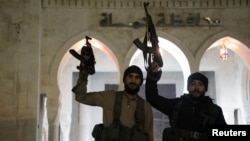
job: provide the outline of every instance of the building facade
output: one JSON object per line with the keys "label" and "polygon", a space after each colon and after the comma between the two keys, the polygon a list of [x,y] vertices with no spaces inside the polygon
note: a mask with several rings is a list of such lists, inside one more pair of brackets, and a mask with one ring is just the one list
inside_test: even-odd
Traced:
{"label": "building facade", "polygon": [[[133,42],[136,38],[143,40],[146,29],[144,5],[145,1],[137,0],[48,0],[18,1],[0,0],[0,39],[1,43],[0,52],[1,63],[0,68],[1,72],[0,87],[1,92],[0,125],[0,140],[7,141],[31,141],[38,140],[55,141],[86,140],[80,132],[85,132],[90,135],[92,126],[97,122],[101,121],[101,116],[95,117],[96,110],[74,102],[71,89],[76,79],[73,74],[78,72],[76,67],[80,62],[69,53],[70,49],[80,50],[86,41],[84,36],[90,36],[97,62],[96,67],[97,75],[91,76],[89,90],[105,90],[105,84],[117,85],[119,89],[123,89],[121,77],[125,68],[132,64],[138,64],[143,70],[144,62],[141,52]],[[164,62],[163,75],[159,84],[174,84],[175,96],[179,96],[186,91],[186,79],[189,74],[196,71],[201,71],[208,75],[211,83],[209,93],[222,108],[228,123],[233,124],[250,124],[250,18],[250,0],[149,0],[148,10],[154,22]],[[228,58],[224,61],[220,56],[220,50],[223,46],[227,48]]]}

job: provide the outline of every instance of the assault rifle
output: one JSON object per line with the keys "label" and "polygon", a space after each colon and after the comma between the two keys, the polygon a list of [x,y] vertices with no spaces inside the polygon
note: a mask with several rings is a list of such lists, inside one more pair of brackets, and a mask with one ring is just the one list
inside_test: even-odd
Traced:
{"label": "assault rifle", "polygon": [[[157,34],[156,33],[155,27],[150,14],[148,12],[147,7],[149,4],[148,2],[144,2],[144,7],[146,15],[147,22],[146,27],[146,32],[143,43],[138,39],[136,39],[133,41],[136,46],[143,51],[144,62],[145,64],[145,68],[147,71],[149,75],[151,75],[152,78],[158,80],[161,76],[161,70],[156,74],[157,73],[152,73],[150,69],[151,69],[151,62],[157,62],[160,68],[163,66],[162,56],[161,55],[159,51],[158,38]],[[147,42],[148,43],[150,40],[152,47],[148,47]]]}
{"label": "assault rifle", "polygon": [[[79,54],[73,49],[69,50],[70,53],[77,59],[81,61],[79,66],[77,66],[77,69],[81,71],[82,70],[84,70],[91,75],[95,73],[95,59],[91,44],[90,44],[88,40],[89,40],[93,39],[87,36],[85,37],[86,41],[86,46],[83,46],[81,50],[81,54]],[[84,67],[83,65],[84,63]]]}

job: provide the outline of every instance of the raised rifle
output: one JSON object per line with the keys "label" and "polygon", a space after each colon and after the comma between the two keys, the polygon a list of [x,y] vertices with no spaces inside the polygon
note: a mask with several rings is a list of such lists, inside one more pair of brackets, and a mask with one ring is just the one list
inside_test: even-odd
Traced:
{"label": "raised rifle", "polygon": [[[149,4],[148,2],[144,2],[144,7],[146,15],[147,24],[146,25],[146,33],[143,42],[143,44],[138,38],[133,41],[136,46],[143,51],[143,55],[144,59],[145,68],[149,75],[154,79],[159,80],[161,76],[161,71],[160,69],[158,73],[153,73],[151,70],[151,63],[153,62],[157,62],[160,68],[163,66],[162,56],[161,55],[159,49],[158,41],[158,37],[156,33],[155,27],[151,16],[148,12],[147,7]],[[148,42],[150,42],[152,46],[153,47],[148,47]]]}
{"label": "raised rifle", "polygon": [[[86,46],[83,46],[81,50],[81,54],[78,54],[74,49],[70,49],[69,51],[73,56],[79,60],[80,60],[80,64],[81,65],[77,66],[77,69],[81,71],[84,70],[91,75],[95,73],[95,63],[96,63],[93,51],[92,46],[89,41],[89,40],[93,39],[87,36],[85,36],[86,42]],[[84,63],[84,67],[83,65]]]}

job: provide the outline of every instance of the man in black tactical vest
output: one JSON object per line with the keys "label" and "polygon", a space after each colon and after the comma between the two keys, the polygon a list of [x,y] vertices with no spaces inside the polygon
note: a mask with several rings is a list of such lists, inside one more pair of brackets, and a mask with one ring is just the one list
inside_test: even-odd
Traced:
{"label": "man in black tactical vest", "polygon": [[[178,98],[171,99],[163,97],[158,93],[157,84],[157,80],[147,77],[146,82],[146,98],[153,107],[165,114],[169,117],[170,123],[171,128],[165,128],[163,132],[163,141],[207,141],[207,130],[210,125],[226,125],[226,123],[222,110],[218,105],[214,104],[212,99],[208,96],[205,96],[208,86],[208,78],[200,72],[197,72],[189,75],[187,89],[189,93],[185,94]],[[150,65],[152,66],[151,71],[157,73],[159,69],[158,63],[154,62]]]}

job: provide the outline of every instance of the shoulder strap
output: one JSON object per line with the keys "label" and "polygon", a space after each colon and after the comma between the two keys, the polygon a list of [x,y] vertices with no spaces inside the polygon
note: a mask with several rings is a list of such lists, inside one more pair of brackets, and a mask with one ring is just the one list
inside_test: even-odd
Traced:
{"label": "shoulder strap", "polygon": [[137,102],[136,110],[135,115],[136,124],[135,122],[135,128],[139,129],[142,124],[144,120],[144,113],[145,115],[144,106],[144,102],[142,98],[140,97],[138,97]]}
{"label": "shoulder strap", "polygon": [[174,127],[175,127],[176,121],[178,117],[179,113],[181,109],[182,103],[181,99],[175,106],[173,111],[172,118],[170,122],[171,126]]}
{"label": "shoulder strap", "polygon": [[113,113],[114,117],[113,121],[114,123],[118,123],[119,121],[120,116],[121,112],[121,104],[123,95],[121,91],[117,91],[119,92],[116,92],[115,102],[114,105],[114,109]]}

